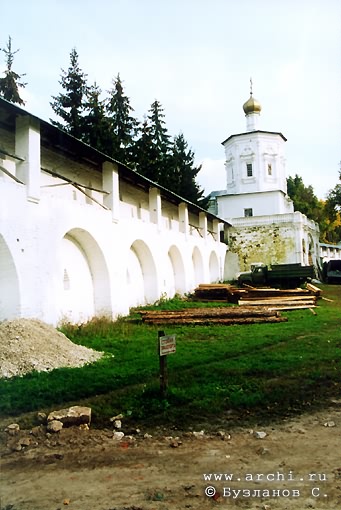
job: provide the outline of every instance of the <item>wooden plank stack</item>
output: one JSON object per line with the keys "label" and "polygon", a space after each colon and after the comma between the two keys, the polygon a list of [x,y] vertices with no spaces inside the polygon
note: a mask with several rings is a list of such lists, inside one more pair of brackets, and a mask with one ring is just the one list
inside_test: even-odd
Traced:
{"label": "wooden plank stack", "polygon": [[310,288],[304,289],[299,288],[295,289],[284,289],[286,290],[269,288],[253,288],[249,287],[246,296],[245,294],[238,300],[238,304],[242,306],[265,306],[272,310],[288,310],[303,309],[307,308],[311,309],[316,307],[317,300],[320,296],[321,290],[310,284]]}
{"label": "wooden plank stack", "polygon": [[[194,296],[194,300],[207,301],[222,301],[233,303],[237,303],[242,306],[265,306],[277,310],[285,310],[315,307],[317,299],[321,297],[321,290],[317,287],[308,283],[306,289],[299,288],[293,289],[281,289],[265,287],[261,288],[246,285],[242,288],[227,284],[212,284],[200,285],[195,289]],[[217,299],[219,295],[220,299]]]}
{"label": "wooden plank stack", "polygon": [[150,311],[139,311],[143,322],[147,324],[162,325],[180,324],[201,325],[206,325],[219,324],[223,325],[242,324],[260,323],[269,322],[284,322],[288,318],[282,317],[278,311],[269,310],[263,307],[242,307],[234,306],[232,307],[206,308],[200,308],[186,309],[174,311],[160,311],[156,310]]}
{"label": "wooden plank stack", "polygon": [[[211,308],[190,308],[173,311],[167,311],[155,310],[151,311],[139,310],[143,323],[158,325],[188,324],[193,325],[209,325],[218,324],[223,325],[283,322],[288,320],[280,315],[281,310],[303,309],[307,308],[311,309],[315,308],[317,299],[321,297],[321,290],[308,283],[306,289],[293,289],[257,288],[249,286],[242,288],[227,284],[201,284],[195,289],[194,300],[199,301],[216,301],[221,302],[222,306]],[[238,304],[240,306],[228,306],[227,302]]]}
{"label": "wooden plank stack", "polygon": [[240,296],[247,293],[247,290],[239,288],[236,286],[228,284],[220,284],[201,284],[194,290],[194,294],[192,299],[195,301],[212,302],[224,302],[237,303]]}

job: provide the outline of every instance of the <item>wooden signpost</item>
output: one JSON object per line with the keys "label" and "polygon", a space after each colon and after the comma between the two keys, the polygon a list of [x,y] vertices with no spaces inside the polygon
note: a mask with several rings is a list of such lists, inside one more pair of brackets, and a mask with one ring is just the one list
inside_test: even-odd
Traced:
{"label": "wooden signpost", "polygon": [[175,335],[165,335],[163,331],[158,331],[158,348],[160,368],[160,392],[163,399],[166,395],[168,384],[167,359],[167,355],[172,354],[176,352],[176,342]]}

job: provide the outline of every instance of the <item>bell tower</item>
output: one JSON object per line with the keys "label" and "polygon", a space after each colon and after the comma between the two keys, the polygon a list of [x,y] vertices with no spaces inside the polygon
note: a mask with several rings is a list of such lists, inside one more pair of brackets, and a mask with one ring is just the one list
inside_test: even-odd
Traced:
{"label": "bell tower", "polygon": [[249,270],[250,264],[261,261],[266,264],[295,263],[308,263],[308,244],[317,252],[319,226],[298,211],[294,212],[293,203],[287,193],[285,147],[286,139],[281,132],[267,131],[260,128],[262,107],[259,101],[253,96],[253,83],[250,79],[250,96],[243,106],[246,122],[246,131],[231,135],[222,143],[225,151],[226,186],[224,190],[213,191],[210,195],[210,210],[230,223],[230,258],[231,268],[229,275],[231,279],[235,276],[233,266],[237,258],[239,271]]}
{"label": "bell tower", "polygon": [[[252,80],[250,80],[250,97],[243,105],[243,109],[246,119],[246,132],[232,135],[223,142],[225,150],[226,190],[226,195],[246,195],[254,196],[267,192],[267,197],[261,209],[261,214],[278,214],[287,209],[285,199],[287,192],[284,146],[286,139],[281,133],[266,131],[259,129],[261,108],[260,102],[253,97]],[[266,196],[259,196],[258,200],[264,201]]]}

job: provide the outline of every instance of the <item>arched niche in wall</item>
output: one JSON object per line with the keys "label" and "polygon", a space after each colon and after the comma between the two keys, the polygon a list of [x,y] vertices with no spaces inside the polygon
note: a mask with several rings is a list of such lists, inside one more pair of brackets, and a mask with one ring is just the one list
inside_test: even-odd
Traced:
{"label": "arched niche in wall", "polygon": [[192,255],[193,268],[194,272],[194,284],[195,286],[199,284],[204,282],[204,273],[203,258],[201,253],[198,247],[194,247]]}
{"label": "arched niche in wall", "polygon": [[85,230],[76,228],[68,232],[62,240],[61,254],[62,258],[62,283],[60,287],[59,306],[61,319],[67,319],[73,322],[81,322],[86,321],[95,316],[112,315],[110,284],[110,278],[105,258],[101,249],[97,242],[91,234]]}
{"label": "arched niche in wall", "polygon": [[184,294],[186,290],[186,280],[185,269],[183,259],[179,249],[173,244],[168,251],[169,265],[170,270],[167,279],[168,289],[167,296],[172,297],[176,294]]}
{"label": "arched niche in wall", "polygon": [[127,273],[127,289],[129,306],[133,306],[142,305],[155,302],[160,297],[158,293],[157,274],[155,262],[151,251],[147,244],[141,240],[136,240],[131,246],[128,254]]}
{"label": "arched niche in wall", "polygon": [[220,270],[218,257],[216,253],[217,252],[212,251],[210,255],[209,262],[209,267],[210,281],[213,282],[218,282],[220,279]]}
{"label": "arched niche in wall", "polygon": [[8,246],[3,237],[0,234],[0,320],[9,320],[20,316],[20,291],[18,277],[16,267],[12,255]]}

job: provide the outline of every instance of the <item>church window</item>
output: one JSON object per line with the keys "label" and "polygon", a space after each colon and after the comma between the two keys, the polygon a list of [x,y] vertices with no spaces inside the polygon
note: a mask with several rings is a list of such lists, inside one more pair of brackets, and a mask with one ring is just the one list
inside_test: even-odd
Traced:
{"label": "church window", "polygon": [[272,174],[272,166],[270,162],[267,167],[268,169],[268,175],[271,176]]}
{"label": "church window", "polygon": [[247,163],[247,177],[252,177],[253,174],[252,163]]}
{"label": "church window", "polygon": [[244,211],[244,217],[252,217],[253,215],[253,209],[251,208],[245,208]]}

